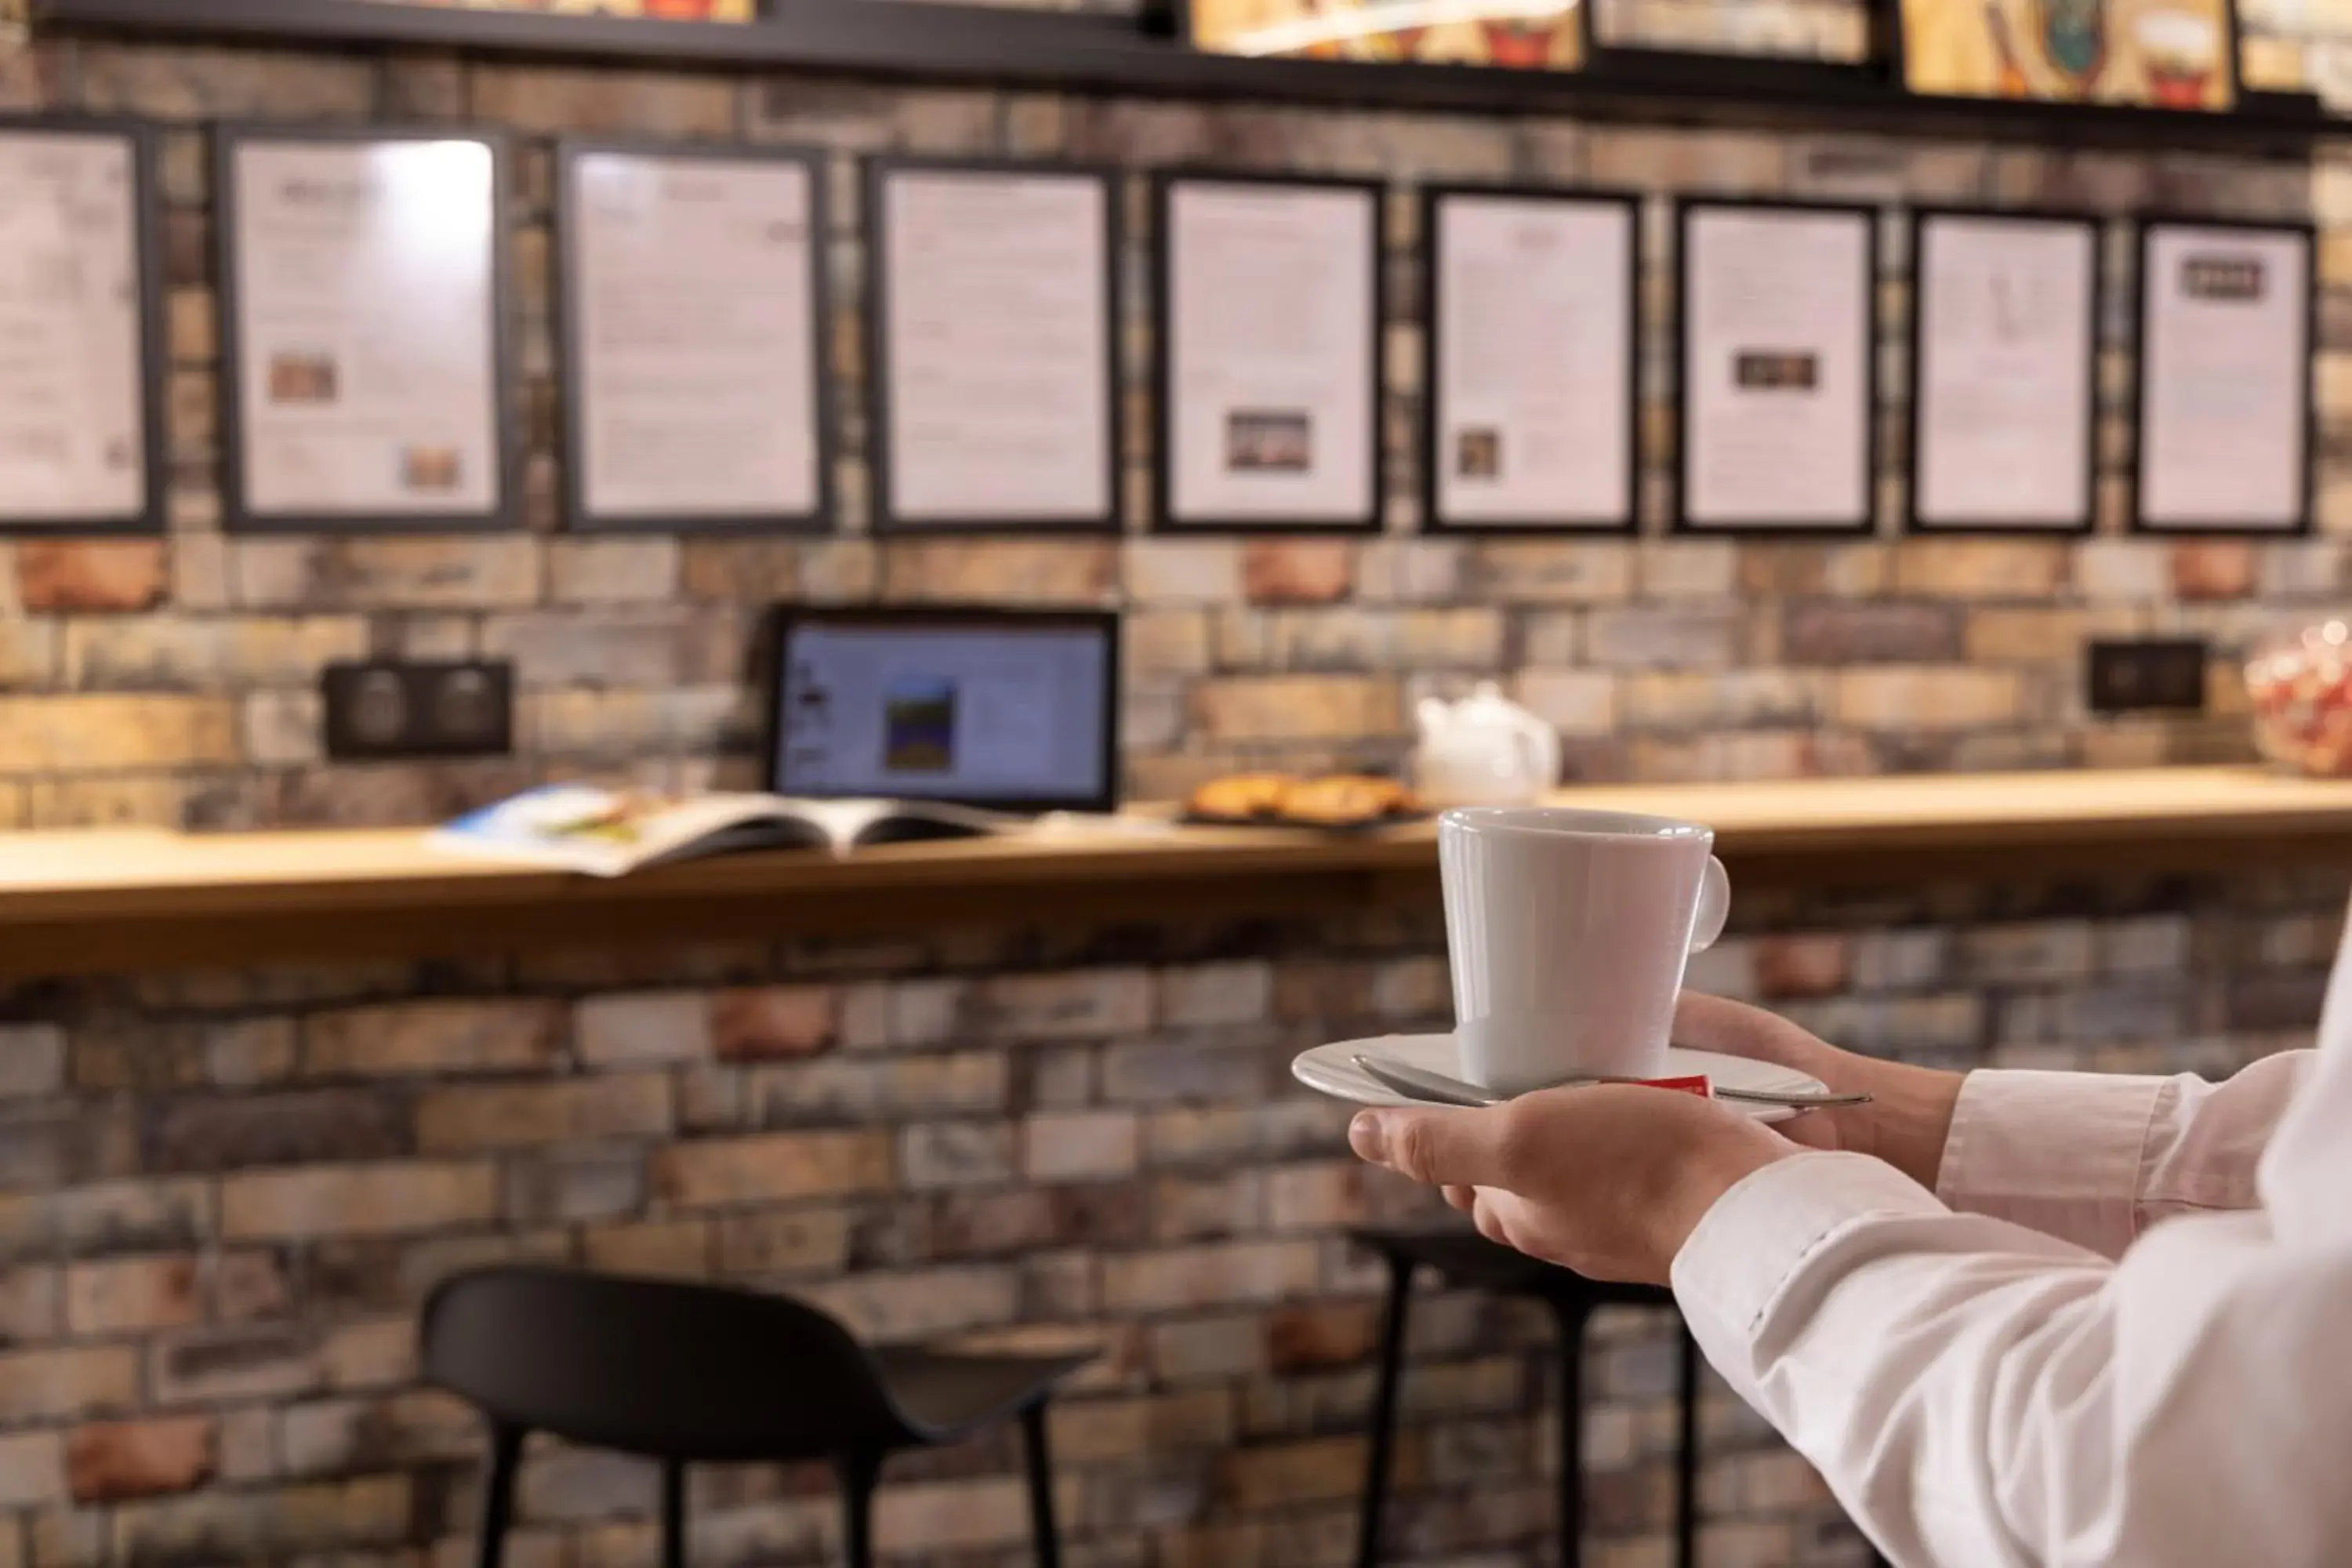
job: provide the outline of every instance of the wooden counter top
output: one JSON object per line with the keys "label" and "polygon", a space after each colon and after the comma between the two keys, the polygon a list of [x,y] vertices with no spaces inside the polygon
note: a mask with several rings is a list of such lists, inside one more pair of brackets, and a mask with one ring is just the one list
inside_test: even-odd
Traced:
{"label": "wooden counter top", "polygon": [[[0,975],[18,976],[366,956],[454,956],[580,942],[898,931],[1049,919],[1063,923],[1244,914],[1278,915],[1433,895],[1433,827],[1424,825],[1339,838],[1286,831],[1134,828],[881,848],[843,861],[808,853],[740,856],[684,863],[614,881],[472,862],[430,852],[416,831],[341,831],[184,836],[152,830],[0,834]],[[2352,860],[2352,783],[2311,782],[2252,768],[2180,769],[1579,788],[1559,793],[1559,804],[1675,816],[1713,824],[1736,886],[1813,881],[1850,883],[2215,868],[2273,861]]]}

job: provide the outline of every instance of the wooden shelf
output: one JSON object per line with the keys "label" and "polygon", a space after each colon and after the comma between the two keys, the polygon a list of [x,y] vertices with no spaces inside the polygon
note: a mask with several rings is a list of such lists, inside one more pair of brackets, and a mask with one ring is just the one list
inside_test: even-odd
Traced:
{"label": "wooden shelf", "polygon": [[[1434,829],[1426,824],[1353,837],[1285,831],[1183,829],[1146,823],[1129,829],[878,848],[843,860],[804,851],[697,860],[610,880],[457,858],[430,850],[419,831],[287,832],[185,836],[153,830],[0,834],[0,979],[353,958],[481,955],[574,944],[624,944],[1051,924],[1065,927],[1194,919],[1274,919],[1436,899]],[[2253,769],[2210,768],[1591,788],[1560,792],[1560,805],[1674,816],[1711,824],[1738,888],[2011,883],[2352,864],[2352,783],[2309,782]]]}
{"label": "wooden shelf", "polygon": [[1583,72],[1554,73],[1441,66],[1244,58],[1202,53],[1118,16],[901,0],[784,0],[772,18],[739,26],[464,10],[360,0],[30,0],[33,26],[41,35],[154,37],[302,49],[433,48],[471,55],[749,71],[791,69],[895,79],[971,82],[1196,99],[1243,99],[1365,108],[1501,114],[1551,113],[1604,121],[1790,131],[1860,132],[2156,151],[2179,149],[2294,158],[2352,126],[2327,117],[2313,95],[2253,93],[2231,115],[2090,105],[1999,102],[1914,97],[1862,68],[1604,47]]}

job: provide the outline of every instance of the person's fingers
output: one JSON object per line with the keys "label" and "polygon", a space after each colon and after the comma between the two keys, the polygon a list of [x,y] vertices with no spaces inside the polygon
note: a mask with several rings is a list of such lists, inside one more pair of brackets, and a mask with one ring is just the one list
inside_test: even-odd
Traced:
{"label": "person's fingers", "polygon": [[1402,1109],[1360,1111],[1349,1127],[1349,1142],[1358,1156],[1429,1185],[1505,1185],[1504,1166],[1510,1107],[1483,1109]]}
{"label": "person's fingers", "polygon": [[1476,1188],[1465,1185],[1448,1185],[1442,1189],[1443,1199],[1453,1208],[1466,1213],[1471,1212],[1476,1198]]}
{"label": "person's fingers", "polygon": [[1847,1147],[1839,1136],[1837,1118],[1832,1112],[1803,1111],[1774,1125],[1773,1131],[1790,1142],[1811,1149],[1834,1151]]}
{"label": "person's fingers", "polygon": [[1678,998],[1671,1036],[1675,1046],[1797,1067],[1822,1045],[1802,1028],[1765,1010],[1728,999],[1685,990]]}
{"label": "person's fingers", "polygon": [[1481,1236],[1496,1244],[1507,1247],[1512,1245],[1501,1211],[1503,1195],[1480,1190],[1476,1194],[1471,1212],[1475,1226]]}

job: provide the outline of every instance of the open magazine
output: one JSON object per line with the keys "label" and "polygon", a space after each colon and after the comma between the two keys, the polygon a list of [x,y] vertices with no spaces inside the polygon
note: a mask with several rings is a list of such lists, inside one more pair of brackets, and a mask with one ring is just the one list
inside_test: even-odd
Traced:
{"label": "open magazine", "polygon": [[429,836],[433,847],[456,854],[615,878],[656,863],[726,852],[768,848],[810,847],[845,856],[857,847],[918,840],[977,837],[1018,830],[1026,819],[946,803],[896,800],[814,800],[761,794],[718,794],[682,798],[583,785],[559,784],[534,789],[456,819]]}

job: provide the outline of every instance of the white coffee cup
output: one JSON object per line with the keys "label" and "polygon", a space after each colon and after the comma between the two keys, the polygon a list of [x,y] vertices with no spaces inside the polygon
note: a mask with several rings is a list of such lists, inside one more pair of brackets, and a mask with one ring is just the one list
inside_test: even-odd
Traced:
{"label": "white coffee cup", "polygon": [[1578,1075],[1656,1077],[1664,1064],[1675,1007],[1688,956],[1714,943],[1728,913],[1728,876],[1712,852],[1714,831],[1698,824],[1639,815],[1537,807],[1482,807],[1447,811],[1439,821],[1440,853],[1461,1064],[1465,1077],[1499,1092],[1519,1092]]}

